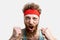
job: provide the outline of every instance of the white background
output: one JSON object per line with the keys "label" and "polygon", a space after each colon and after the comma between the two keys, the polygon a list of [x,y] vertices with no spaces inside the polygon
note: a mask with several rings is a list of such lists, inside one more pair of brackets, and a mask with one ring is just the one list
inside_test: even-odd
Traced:
{"label": "white background", "polygon": [[60,30],[59,32],[60,28],[60,3],[59,5],[60,1],[60,0],[0,0],[0,40],[8,40],[12,34],[13,27],[19,27],[24,28],[24,23],[22,10],[23,6],[27,3],[29,3],[33,2],[37,4],[41,7],[42,11],[40,19],[40,24],[39,25],[43,27],[44,26],[45,27],[49,27],[51,29],[51,33],[58,39],[56,40],[60,40]]}

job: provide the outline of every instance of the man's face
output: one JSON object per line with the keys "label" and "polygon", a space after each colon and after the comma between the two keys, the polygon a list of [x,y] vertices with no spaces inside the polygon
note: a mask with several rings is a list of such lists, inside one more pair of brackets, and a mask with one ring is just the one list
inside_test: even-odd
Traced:
{"label": "man's face", "polygon": [[38,29],[37,28],[39,21],[39,17],[37,15],[31,14],[27,14],[29,15],[25,15],[24,17],[24,21],[27,31],[28,29],[31,33],[32,32],[34,31]]}

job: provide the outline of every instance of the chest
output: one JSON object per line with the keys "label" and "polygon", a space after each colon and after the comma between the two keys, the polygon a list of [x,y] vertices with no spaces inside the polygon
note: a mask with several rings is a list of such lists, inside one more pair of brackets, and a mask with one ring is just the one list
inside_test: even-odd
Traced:
{"label": "chest", "polygon": [[22,40],[38,40],[38,37],[23,37]]}
{"label": "chest", "polygon": [[23,33],[22,38],[19,39],[22,40],[44,40],[44,38],[43,38],[41,33],[39,33],[40,35],[39,36],[27,37],[26,38],[26,34],[25,31],[23,31],[22,35]]}

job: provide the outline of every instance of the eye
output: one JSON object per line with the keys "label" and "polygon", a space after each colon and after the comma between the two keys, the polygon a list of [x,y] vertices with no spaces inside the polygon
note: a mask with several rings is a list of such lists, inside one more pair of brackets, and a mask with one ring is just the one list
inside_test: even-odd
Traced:
{"label": "eye", "polygon": [[24,18],[27,20],[28,20],[31,18],[29,17]]}
{"label": "eye", "polygon": [[33,20],[37,20],[37,18],[35,17],[33,17]]}

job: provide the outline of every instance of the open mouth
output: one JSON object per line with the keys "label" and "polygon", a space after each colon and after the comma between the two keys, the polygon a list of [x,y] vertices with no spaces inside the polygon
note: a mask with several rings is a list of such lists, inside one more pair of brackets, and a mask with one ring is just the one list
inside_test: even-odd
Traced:
{"label": "open mouth", "polygon": [[32,29],[33,29],[33,27],[29,27]]}
{"label": "open mouth", "polygon": [[35,28],[33,26],[29,26],[29,30],[33,31],[32,30]]}

